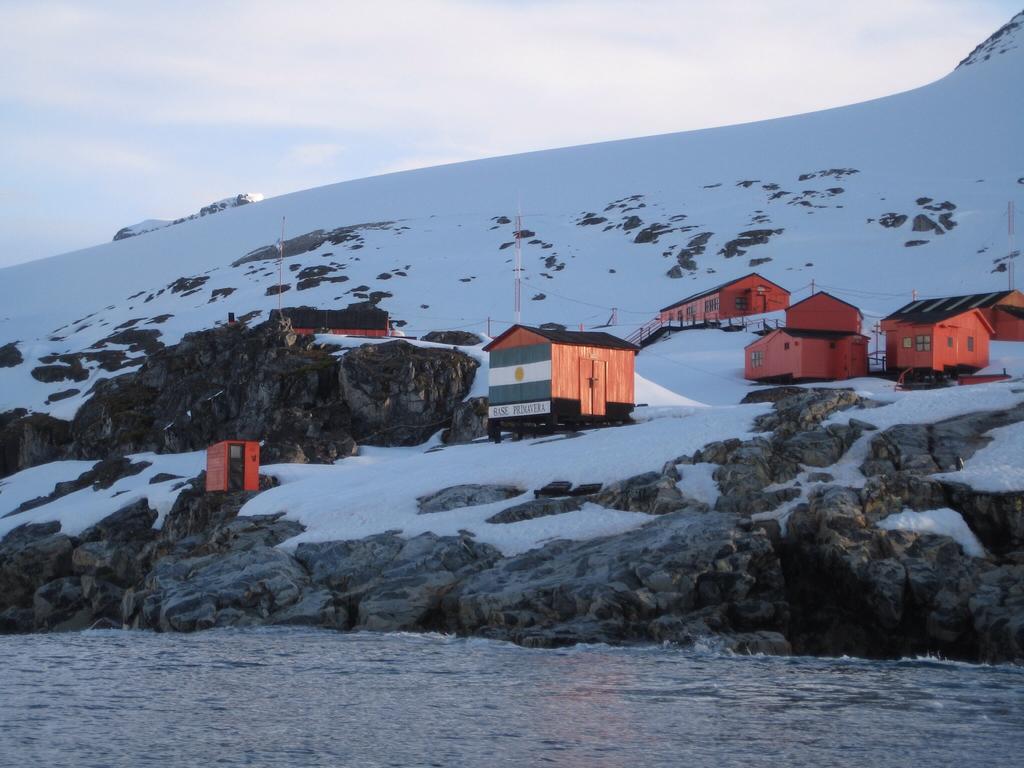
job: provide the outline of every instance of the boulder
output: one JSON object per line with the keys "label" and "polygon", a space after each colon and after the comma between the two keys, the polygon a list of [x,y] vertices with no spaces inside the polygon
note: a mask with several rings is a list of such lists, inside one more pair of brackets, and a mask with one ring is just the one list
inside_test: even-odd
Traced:
{"label": "boulder", "polygon": [[62,631],[86,629],[92,622],[92,613],[91,608],[83,593],[79,579],[75,577],[63,577],[46,583],[35,592],[33,598],[34,624],[36,629]]}
{"label": "boulder", "polygon": [[466,484],[449,487],[436,492],[417,498],[419,514],[427,514],[447,511],[458,508],[476,506],[502,501],[521,495],[523,491],[518,488],[509,486]]}
{"label": "boulder", "polygon": [[482,343],[482,339],[476,334],[467,331],[457,330],[451,330],[449,331],[431,331],[421,337],[423,341],[456,346],[477,346]]}
{"label": "boulder", "polygon": [[587,501],[582,497],[562,497],[560,498],[538,498],[508,508],[488,518],[485,522],[493,524],[507,524],[580,510]]}

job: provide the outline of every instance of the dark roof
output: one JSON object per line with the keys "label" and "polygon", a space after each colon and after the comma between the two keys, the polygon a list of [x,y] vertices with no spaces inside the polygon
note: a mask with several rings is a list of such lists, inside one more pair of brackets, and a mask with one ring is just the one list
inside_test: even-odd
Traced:
{"label": "dark roof", "polygon": [[792,309],[809,300],[823,295],[827,296],[835,301],[855,309],[857,312],[862,314],[860,308],[837,297],[825,291],[819,291],[789,306],[787,310]]}
{"label": "dark roof", "polygon": [[603,332],[555,330],[523,325],[513,325],[484,347],[484,351],[488,351],[518,327],[558,343],[572,345],[601,347],[634,351],[639,351],[639,347],[611,334]]}
{"label": "dark roof", "polygon": [[925,323],[934,323],[975,309],[990,308],[1014,292],[1005,290],[995,292],[940,298],[921,299],[910,302],[886,317],[886,319]]}
{"label": "dark roof", "polygon": [[843,338],[850,336],[860,336],[863,338],[869,338],[856,332],[844,331],[814,330],[790,328],[782,328],[781,331],[787,335],[798,338],[816,338],[833,340]]}
{"label": "dark roof", "polygon": [[784,291],[788,294],[790,292],[781,286],[769,280],[758,273],[754,272],[742,276],[718,285],[701,292],[692,295],[678,301],[661,309],[662,312],[666,311],[717,292],[739,281],[752,277],[756,277]]}
{"label": "dark roof", "polygon": [[1024,307],[1009,305],[998,305],[994,306],[996,310],[1002,311],[1021,319],[1024,319]]}
{"label": "dark roof", "polygon": [[[388,326],[388,312],[377,307],[365,305],[338,310],[329,310],[310,307],[285,308],[281,311],[292,323],[294,328],[320,328],[362,330],[386,330]],[[271,314],[272,318],[276,316],[276,309]]]}

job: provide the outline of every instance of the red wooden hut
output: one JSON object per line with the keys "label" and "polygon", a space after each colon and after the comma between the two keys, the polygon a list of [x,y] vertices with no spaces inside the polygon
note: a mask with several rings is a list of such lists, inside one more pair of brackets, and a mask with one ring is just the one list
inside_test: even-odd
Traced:
{"label": "red wooden hut", "polygon": [[227,440],[215,444],[207,448],[206,491],[259,491],[259,443],[255,441]]}
{"label": "red wooden hut", "polygon": [[989,365],[989,341],[994,331],[993,325],[986,317],[981,307],[994,294],[977,294],[968,296],[916,300],[906,305],[882,320],[881,327],[886,334],[886,367],[890,370],[906,370],[952,374],[963,372],[972,373]]}
{"label": "red wooden hut", "polygon": [[580,422],[622,421],[628,418],[634,407],[634,364],[638,347],[605,332],[580,332],[514,325],[483,347],[490,355],[489,382],[489,417],[492,435],[499,433],[501,422],[507,420],[550,424]]}
{"label": "red wooden hut", "polygon": [[660,310],[659,317],[662,323],[678,322],[684,324],[694,324],[785,309],[789,304],[790,292],[755,272],[711,288],[683,299]]}
{"label": "red wooden hut", "polygon": [[786,312],[786,327],[773,331],[745,347],[745,379],[764,381],[839,380],[868,375],[867,339],[861,332],[863,317],[858,308],[827,293],[815,294],[789,307]]}
{"label": "red wooden hut", "polygon": [[[370,304],[356,304],[340,310],[327,310],[310,307],[286,308],[281,311],[291,321],[293,329],[298,335],[311,335],[317,333],[374,337],[383,337],[391,335],[392,330],[387,311]],[[275,310],[270,316],[277,315]]]}

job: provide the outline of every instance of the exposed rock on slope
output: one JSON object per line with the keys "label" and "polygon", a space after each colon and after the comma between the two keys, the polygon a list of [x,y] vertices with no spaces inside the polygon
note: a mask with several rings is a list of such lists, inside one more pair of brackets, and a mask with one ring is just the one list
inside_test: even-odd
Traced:
{"label": "exposed rock on slope", "polygon": [[379,445],[415,445],[451,423],[453,413],[471,387],[477,363],[456,351],[418,348],[401,341],[361,347],[339,357],[307,337],[298,337],[268,322],[253,328],[233,325],[187,335],[180,344],[149,356],[138,372],[99,383],[93,397],[79,410],[72,425],[73,451],[78,456],[93,457],[142,451],[175,452],[201,449],[222,438],[264,439],[263,454],[266,461],[331,461],[350,454],[358,441]]}

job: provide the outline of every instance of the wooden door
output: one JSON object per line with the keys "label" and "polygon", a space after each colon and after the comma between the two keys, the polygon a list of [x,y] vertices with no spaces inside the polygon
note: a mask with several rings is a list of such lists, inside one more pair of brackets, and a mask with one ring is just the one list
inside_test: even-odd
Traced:
{"label": "wooden door", "polygon": [[593,365],[592,388],[592,415],[602,416],[606,415],[607,389],[607,361],[601,360],[594,360]]}
{"label": "wooden door", "polygon": [[579,388],[580,410],[581,415],[591,415],[593,406],[593,388],[592,384],[593,374],[593,360],[588,358],[581,358],[579,361]]}
{"label": "wooden door", "polygon": [[601,360],[579,359],[580,405],[581,415],[605,416],[606,412],[607,390],[607,362]]}

